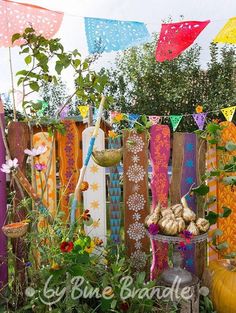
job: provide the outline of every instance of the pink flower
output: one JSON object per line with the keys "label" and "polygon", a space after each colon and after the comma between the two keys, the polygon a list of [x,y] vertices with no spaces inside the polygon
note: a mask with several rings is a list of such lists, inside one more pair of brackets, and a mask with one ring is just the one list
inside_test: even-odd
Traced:
{"label": "pink flower", "polygon": [[30,150],[29,149],[25,149],[24,152],[26,154],[30,156],[31,156],[35,157],[40,155],[46,152],[47,151],[47,147],[45,146],[39,146],[38,148],[34,148]]}
{"label": "pink flower", "polygon": [[148,230],[151,235],[157,235],[159,231],[159,228],[157,224],[155,224],[153,223],[149,225]]}
{"label": "pink flower", "polygon": [[11,173],[11,172],[16,170],[19,165],[18,163],[18,159],[14,158],[13,160],[9,159],[10,160],[7,160],[6,164],[2,164],[2,168],[0,170],[3,172],[8,174]]}
{"label": "pink flower", "polygon": [[47,168],[47,166],[45,164],[41,163],[36,163],[34,166],[36,170],[40,172]]}

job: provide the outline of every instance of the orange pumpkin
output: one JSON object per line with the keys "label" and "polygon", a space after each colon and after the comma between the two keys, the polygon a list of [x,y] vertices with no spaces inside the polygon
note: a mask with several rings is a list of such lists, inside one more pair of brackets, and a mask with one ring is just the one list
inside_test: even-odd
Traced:
{"label": "orange pumpkin", "polygon": [[219,313],[236,313],[236,273],[235,260],[218,260],[210,262],[209,268],[208,268],[211,279],[210,288],[211,297],[214,305],[215,310]]}
{"label": "orange pumpkin", "polygon": [[83,181],[81,184],[80,189],[81,191],[85,191],[88,190],[89,186],[88,182],[87,181]]}

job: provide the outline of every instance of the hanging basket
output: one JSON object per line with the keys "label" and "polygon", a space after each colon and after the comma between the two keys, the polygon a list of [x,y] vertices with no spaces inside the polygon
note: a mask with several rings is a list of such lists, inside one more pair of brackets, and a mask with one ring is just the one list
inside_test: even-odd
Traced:
{"label": "hanging basket", "polygon": [[95,150],[92,154],[92,157],[95,163],[102,167],[111,167],[116,165],[121,161],[123,149],[121,148],[119,149],[108,149],[100,151]]}
{"label": "hanging basket", "polygon": [[2,230],[5,235],[10,238],[17,238],[21,237],[25,235],[28,229],[29,223],[23,222],[16,222],[18,223],[13,223],[6,225],[2,227]]}

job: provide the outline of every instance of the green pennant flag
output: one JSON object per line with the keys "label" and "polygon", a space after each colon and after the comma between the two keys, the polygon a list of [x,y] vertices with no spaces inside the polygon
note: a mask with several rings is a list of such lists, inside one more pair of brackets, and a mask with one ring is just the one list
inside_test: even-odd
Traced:
{"label": "green pennant flag", "polygon": [[171,114],[170,119],[173,129],[174,132],[177,128],[183,116],[184,115],[172,115]]}

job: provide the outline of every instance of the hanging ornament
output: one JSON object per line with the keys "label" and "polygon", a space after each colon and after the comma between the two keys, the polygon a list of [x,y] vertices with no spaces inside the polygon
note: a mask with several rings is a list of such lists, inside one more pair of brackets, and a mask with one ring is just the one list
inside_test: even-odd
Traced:
{"label": "hanging ornament", "polygon": [[152,115],[150,116],[149,117],[149,121],[153,124],[151,125],[159,124],[161,120],[161,116]]}
{"label": "hanging ornament", "polygon": [[182,119],[183,115],[172,115],[171,114],[170,119],[173,129],[174,132],[177,128],[179,124]]}
{"label": "hanging ornament", "polygon": [[231,122],[233,118],[235,112],[236,106],[234,106],[230,107],[221,109],[221,111],[225,117],[227,121]]}
{"label": "hanging ornament", "polygon": [[203,130],[207,114],[208,113],[197,113],[192,115],[199,129],[199,130]]}
{"label": "hanging ornament", "polygon": [[88,105],[84,105],[82,106],[78,106],[78,108],[82,117],[83,117],[83,119],[87,117],[89,109],[89,106]]}

